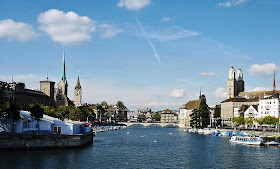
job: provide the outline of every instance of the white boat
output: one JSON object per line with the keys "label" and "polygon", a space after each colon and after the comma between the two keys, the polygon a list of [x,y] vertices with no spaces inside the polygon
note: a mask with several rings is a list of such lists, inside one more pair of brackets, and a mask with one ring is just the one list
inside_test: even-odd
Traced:
{"label": "white boat", "polygon": [[263,140],[261,138],[257,137],[241,136],[232,136],[230,140],[229,141],[233,143],[243,144],[248,145],[255,145],[259,146],[263,144]]}
{"label": "white boat", "polygon": [[204,130],[203,129],[199,129],[198,132],[200,134],[204,134]]}

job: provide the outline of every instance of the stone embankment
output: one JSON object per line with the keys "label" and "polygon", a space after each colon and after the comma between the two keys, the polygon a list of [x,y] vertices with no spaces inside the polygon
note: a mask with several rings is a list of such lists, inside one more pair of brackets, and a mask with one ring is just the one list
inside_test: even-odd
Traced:
{"label": "stone embankment", "polygon": [[65,148],[80,147],[93,142],[93,139],[94,135],[91,131],[87,133],[76,135],[61,135],[57,134],[39,135],[25,135],[21,134],[17,135],[0,135],[0,150],[7,150],[12,149],[16,150],[21,149],[44,149],[61,148]]}

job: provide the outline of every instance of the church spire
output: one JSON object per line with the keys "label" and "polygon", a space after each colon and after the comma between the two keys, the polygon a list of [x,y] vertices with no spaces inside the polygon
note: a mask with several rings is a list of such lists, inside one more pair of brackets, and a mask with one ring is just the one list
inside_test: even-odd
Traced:
{"label": "church spire", "polygon": [[77,85],[76,83],[75,89],[81,89],[80,80],[79,81],[79,77],[78,75]]}
{"label": "church spire", "polygon": [[276,90],[275,77],[275,68],[274,70],[274,76],[273,89],[274,93]]}
{"label": "church spire", "polygon": [[61,79],[65,84],[66,82],[66,77],[65,64],[65,45],[63,48],[63,59],[62,66]]}

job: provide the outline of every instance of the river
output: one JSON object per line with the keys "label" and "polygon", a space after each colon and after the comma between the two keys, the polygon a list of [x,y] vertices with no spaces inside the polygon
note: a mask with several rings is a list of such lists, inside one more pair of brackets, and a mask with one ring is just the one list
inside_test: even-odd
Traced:
{"label": "river", "polygon": [[92,145],[79,149],[53,150],[14,151],[0,151],[0,168],[26,168],[30,169],[35,168],[43,168],[47,169],[54,168],[62,169],[71,168],[85,169],[90,168],[103,168],[107,169],[112,168],[185,168],[280,168],[280,148],[274,147],[263,147],[236,145],[229,143],[229,138],[208,136],[185,132],[177,128],[170,128],[150,127],[146,128],[140,127],[131,127],[124,130],[109,131],[97,134]]}

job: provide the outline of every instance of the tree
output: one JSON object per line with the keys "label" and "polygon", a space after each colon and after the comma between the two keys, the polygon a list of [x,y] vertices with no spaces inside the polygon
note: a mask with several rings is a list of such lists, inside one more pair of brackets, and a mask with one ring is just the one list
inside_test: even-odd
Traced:
{"label": "tree", "polygon": [[198,109],[194,109],[190,115],[191,120],[190,121],[190,125],[194,128],[199,128],[201,123],[200,117],[200,113]]}
{"label": "tree", "polygon": [[81,115],[81,119],[79,120],[85,121],[89,120],[90,121],[94,121],[95,119],[95,114],[92,109],[89,108],[89,107],[85,107],[81,109],[80,108]]}
{"label": "tree", "polygon": [[274,124],[278,123],[279,119],[278,121],[278,118],[270,116],[267,116],[263,118],[263,123],[265,124],[272,125],[276,125]]}
{"label": "tree", "polygon": [[206,98],[205,95],[202,95],[200,99],[201,99],[201,102],[198,110],[199,112],[200,117],[201,121],[201,126],[202,128],[207,127],[208,124],[209,126],[210,120],[209,115],[209,111],[208,106],[206,102]]}
{"label": "tree", "polygon": [[139,119],[141,122],[146,120],[146,116],[144,115],[140,116],[139,115]]}
{"label": "tree", "polygon": [[216,105],[214,112],[214,118],[218,118],[221,117],[221,106],[220,105]]}
{"label": "tree", "polygon": [[68,106],[67,109],[69,109],[69,119],[77,121],[81,120],[81,113],[80,109],[79,109],[74,106]]}
{"label": "tree", "polygon": [[161,118],[159,113],[157,113],[153,115],[152,118],[152,119],[156,121],[160,121]]}
{"label": "tree", "polygon": [[245,117],[244,116],[245,111],[249,108],[249,105],[242,105],[239,109],[238,111],[240,116],[241,116]]}
{"label": "tree", "polygon": [[12,104],[11,102],[6,110],[6,115],[7,117],[12,119],[12,124],[11,129],[13,134],[14,132],[14,125],[15,121],[20,119],[20,107],[14,102],[12,102]]}
{"label": "tree", "polygon": [[240,117],[234,117],[232,120],[232,121],[234,124],[239,126],[245,124],[245,120],[243,116],[238,116]]}
{"label": "tree", "polygon": [[117,103],[117,107],[121,109],[126,109],[126,107],[122,101],[118,101]]}
{"label": "tree", "polygon": [[1,86],[0,84],[0,116],[1,114],[1,113],[5,108],[6,103],[5,100],[4,86],[3,85]]}
{"label": "tree", "polygon": [[39,122],[42,117],[43,119],[44,109],[38,104],[36,104],[32,106],[30,110],[30,113],[31,117],[35,118],[37,122],[36,121],[36,125],[39,131]]}
{"label": "tree", "polygon": [[102,101],[100,105],[105,108],[107,108],[108,107],[108,103],[106,101]]}
{"label": "tree", "polygon": [[245,123],[248,125],[252,126],[254,121],[252,117],[248,117],[246,118],[245,119]]}

